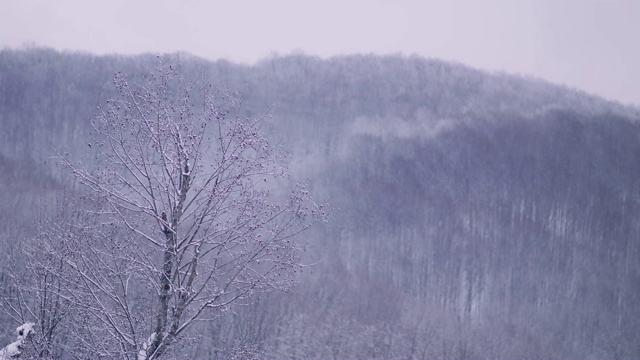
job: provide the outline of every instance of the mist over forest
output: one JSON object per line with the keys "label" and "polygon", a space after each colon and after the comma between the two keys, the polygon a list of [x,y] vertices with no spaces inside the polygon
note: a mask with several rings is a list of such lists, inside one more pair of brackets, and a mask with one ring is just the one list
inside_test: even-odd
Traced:
{"label": "mist over forest", "polygon": [[[309,191],[317,201],[328,201],[333,209],[328,220],[302,234],[307,244],[296,286],[287,291],[268,291],[222,310],[213,320],[197,324],[192,341],[168,357],[208,359],[248,358],[297,359],[640,359],[640,110],[541,80],[501,73],[489,73],[453,63],[417,57],[360,55],[323,59],[302,55],[270,57],[250,66],[221,60],[213,62],[180,53],[160,57],[178,68],[185,79],[202,80],[218,88],[242,91],[241,113],[248,117],[270,114],[264,128],[271,142],[281,144],[289,152],[291,177],[280,181],[283,186],[308,178]],[[18,297],[16,269],[28,267],[21,241],[37,237],[37,225],[61,195],[84,190],[55,159],[57,150],[90,168],[95,166],[91,122],[107,100],[117,97],[113,73],[122,72],[135,83],[157,62],[157,56],[98,56],[34,48],[0,51],[0,300],[0,347],[15,341],[15,328],[21,324],[9,306]],[[66,357],[71,336],[60,329],[47,356]],[[38,321],[26,311],[20,321]]]}

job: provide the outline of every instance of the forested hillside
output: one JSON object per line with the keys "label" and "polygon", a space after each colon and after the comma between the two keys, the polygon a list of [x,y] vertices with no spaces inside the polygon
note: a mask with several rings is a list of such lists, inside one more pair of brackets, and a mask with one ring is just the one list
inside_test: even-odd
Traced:
{"label": "forested hillside", "polygon": [[[335,209],[329,222],[308,232],[307,267],[294,291],[270,293],[200,325],[197,340],[185,350],[186,358],[225,359],[235,355],[270,358],[347,359],[638,359],[640,354],[640,110],[536,79],[480,71],[457,64],[415,57],[346,56],[325,60],[301,55],[268,58],[252,66],[207,61],[183,54],[163,56],[180,68],[186,79],[202,79],[224,88],[243,90],[243,111],[248,117],[269,112],[273,117],[267,124],[273,141],[281,140],[291,154],[292,178],[310,180],[310,191],[316,199],[330,200]],[[5,311],[14,295],[12,268],[23,266],[16,250],[21,239],[33,237],[35,224],[55,195],[79,188],[53,158],[58,150],[92,167],[91,121],[108,99],[116,96],[112,75],[119,70],[138,80],[156,59],[151,55],[132,57],[61,53],[46,49],[0,50],[0,215],[0,293]],[[6,315],[0,311],[0,346],[11,342],[18,322]]]}

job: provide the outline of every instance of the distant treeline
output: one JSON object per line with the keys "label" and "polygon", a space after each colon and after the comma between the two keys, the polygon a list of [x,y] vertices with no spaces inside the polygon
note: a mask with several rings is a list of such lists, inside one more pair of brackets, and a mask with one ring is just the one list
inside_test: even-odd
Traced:
{"label": "distant treeline", "polygon": [[[315,198],[330,199],[337,210],[332,221],[310,235],[309,262],[318,263],[302,274],[298,288],[290,294],[273,294],[201,328],[202,341],[188,353],[199,358],[226,358],[238,348],[251,349],[265,358],[408,359],[566,359],[640,359],[640,110],[536,79],[480,71],[462,65],[415,57],[361,55],[322,59],[300,55],[264,59],[251,67],[222,61],[211,62],[182,53],[162,56],[182,68],[185,78],[243,92],[246,116],[270,112],[272,137],[292,152],[291,167],[297,178],[309,178]],[[10,289],[10,279],[2,273],[16,238],[30,236],[38,209],[52,194],[76,187],[54,163],[56,149],[91,165],[91,119],[115,92],[111,79],[117,70],[139,78],[155,60],[154,54],[133,57],[62,53],[47,49],[0,50],[0,193],[4,194],[0,206],[0,289]],[[8,343],[17,324],[0,314],[0,344]]]}

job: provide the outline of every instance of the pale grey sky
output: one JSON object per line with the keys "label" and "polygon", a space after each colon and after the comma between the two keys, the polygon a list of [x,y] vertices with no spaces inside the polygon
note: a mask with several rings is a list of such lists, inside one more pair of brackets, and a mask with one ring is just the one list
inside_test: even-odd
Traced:
{"label": "pale grey sky", "polygon": [[80,0],[0,0],[0,47],[20,47],[26,44],[42,45],[62,50],[80,50],[98,54],[184,51],[213,60],[223,58],[238,62],[251,63],[275,53],[283,55],[296,52],[325,57],[342,54],[364,53],[417,55],[453,61],[488,70],[530,75],[573,87],[624,103],[640,105],[640,0],[261,0],[232,0],[220,1],[190,0],[114,0],[102,1]]}

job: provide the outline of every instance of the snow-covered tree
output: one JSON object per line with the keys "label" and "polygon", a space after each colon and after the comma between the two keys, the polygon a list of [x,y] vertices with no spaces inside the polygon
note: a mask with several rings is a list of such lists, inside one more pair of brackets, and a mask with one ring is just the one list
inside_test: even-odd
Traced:
{"label": "snow-covered tree", "polygon": [[63,155],[60,160],[83,186],[73,216],[67,216],[66,225],[41,230],[42,252],[59,263],[60,272],[49,268],[47,274],[60,280],[60,288],[53,289],[67,307],[64,330],[68,338],[66,352],[93,358],[157,359],[184,341],[197,338],[197,334],[187,335],[197,322],[213,320],[235,303],[262,292],[290,288],[302,266],[300,256],[305,244],[298,235],[317,221],[325,219],[327,211],[312,201],[304,184],[296,184],[288,195],[278,189],[289,182],[287,171],[288,155],[265,136],[263,126],[268,115],[252,118],[242,117],[240,92],[218,91],[202,81],[187,82],[175,66],[165,65],[159,57],[155,69],[149,71],[138,85],[130,84],[126,75],[117,72],[113,80],[120,97],[108,101],[94,121],[95,136],[87,150],[95,153],[98,166],[91,170]]}

